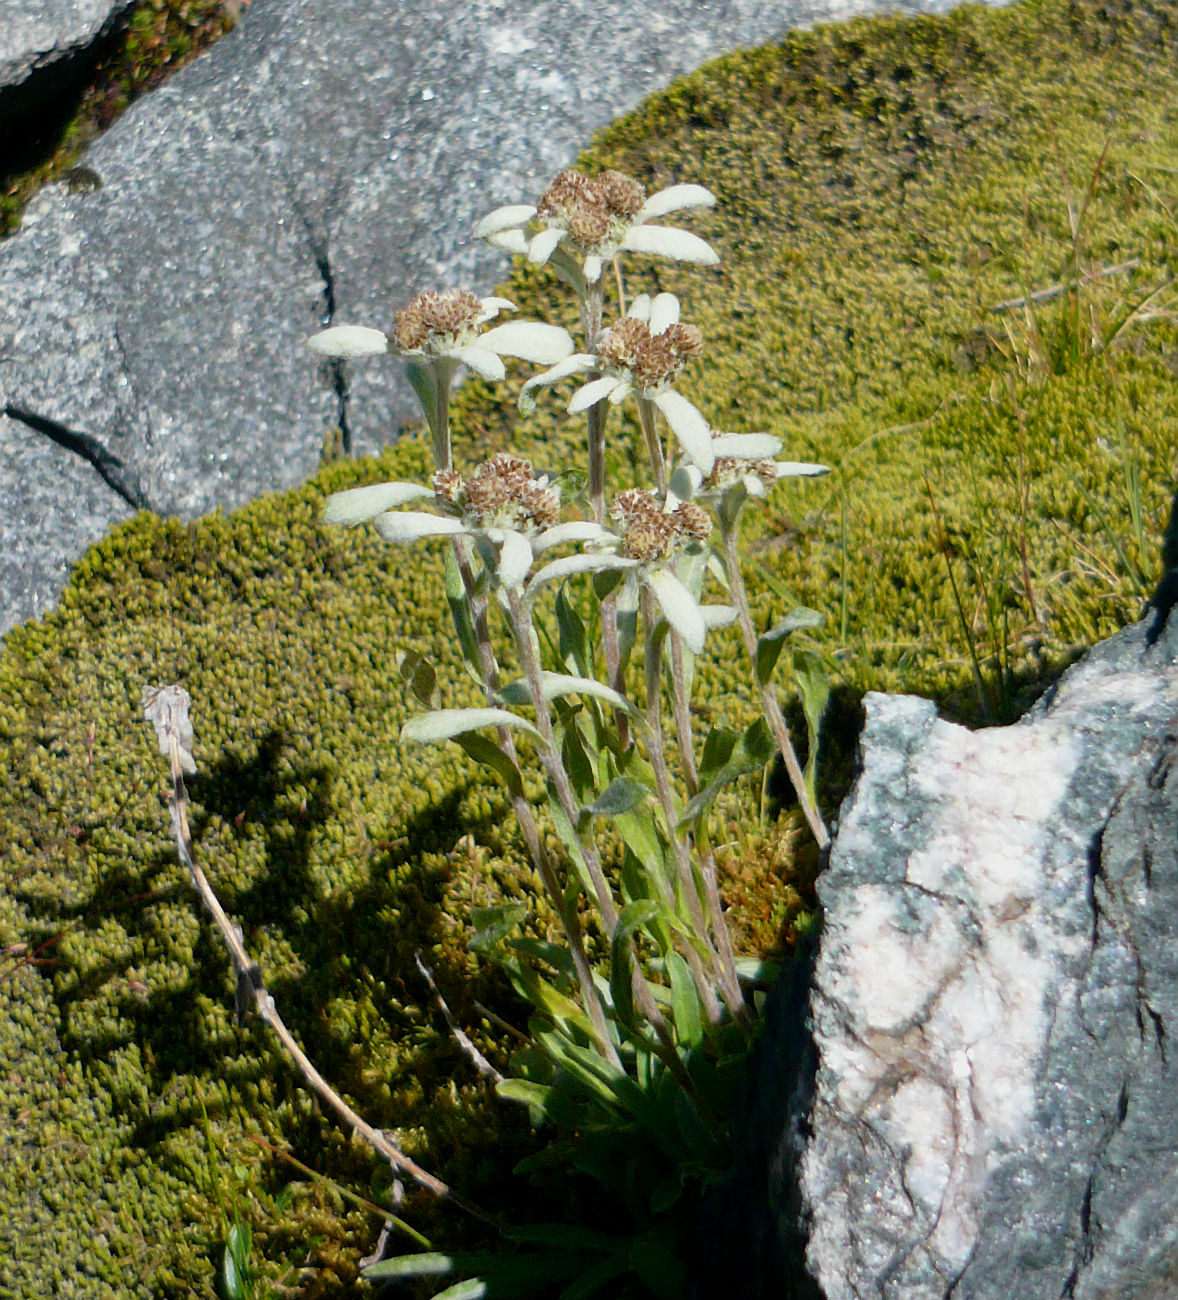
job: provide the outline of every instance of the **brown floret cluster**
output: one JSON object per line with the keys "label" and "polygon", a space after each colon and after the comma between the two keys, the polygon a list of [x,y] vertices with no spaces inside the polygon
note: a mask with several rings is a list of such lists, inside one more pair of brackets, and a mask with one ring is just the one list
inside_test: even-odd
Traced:
{"label": "brown floret cluster", "polygon": [[611,509],[611,515],[623,525],[623,549],[630,558],[645,561],[669,558],[674,550],[693,541],[705,541],[710,535],[713,523],[706,511],[693,503],[681,503],[673,511],[667,511],[656,493],[640,489],[629,489],[619,494]]}
{"label": "brown floret cluster", "polygon": [[630,371],[636,385],[643,392],[654,391],[672,383],[688,361],[700,355],[703,347],[702,333],[695,326],[674,323],[660,334],[652,334],[647,324],[638,318],[626,317],[612,325],[603,337],[598,350],[603,366],[607,369],[622,369]]}
{"label": "brown floret cluster", "polygon": [[537,204],[537,214],[543,221],[563,227],[573,242],[586,252],[593,252],[617,234],[618,228],[631,222],[645,202],[645,189],[639,182],[617,171],[608,170],[591,180],[574,169],[566,169],[558,174],[541,195]]}
{"label": "brown floret cluster", "polygon": [[431,342],[450,343],[460,333],[477,325],[483,310],[481,300],[470,292],[459,290],[450,290],[441,292],[426,292],[417,296],[404,308],[396,313],[392,337],[399,352],[406,353],[421,349]]}
{"label": "brown floret cluster", "polygon": [[509,527],[526,531],[546,529],[558,522],[560,514],[560,494],[558,488],[537,477],[530,461],[505,452],[497,454],[479,467],[468,480],[451,468],[434,473],[432,484],[438,501],[460,512],[476,527]]}

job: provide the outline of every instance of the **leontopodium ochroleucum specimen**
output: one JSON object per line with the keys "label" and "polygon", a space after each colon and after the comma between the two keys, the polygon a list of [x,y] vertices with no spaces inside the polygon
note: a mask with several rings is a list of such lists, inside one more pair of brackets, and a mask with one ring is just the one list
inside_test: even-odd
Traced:
{"label": "leontopodium ochroleucum specimen", "polygon": [[[537,475],[529,461],[508,453],[498,453],[466,478],[451,468],[436,471],[429,486],[405,482],[393,482],[347,490],[330,497],[322,515],[325,522],[351,525],[371,520],[384,540],[405,545],[427,537],[466,535],[475,543],[499,586],[520,587],[528,576],[535,556],[562,542],[584,540],[605,534],[595,525],[558,523],[561,507],[559,486],[544,475]],[[437,512],[399,509],[412,501],[432,498]]]}
{"label": "leontopodium ochroleucum specimen", "polygon": [[[621,251],[653,254],[700,265],[716,265],[719,259],[713,249],[701,238],[687,231],[647,223],[676,211],[715,205],[714,195],[701,185],[679,184],[648,197],[639,181],[610,169],[591,179],[572,168],[557,175],[534,205],[508,205],[489,213],[475,226],[474,235],[510,253],[524,255],[534,264],[544,264],[559,254],[555,264],[562,258],[591,286],[599,281],[605,264]],[[532,223],[540,228],[529,236],[525,231]]]}
{"label": "leontopodium ochroleucum specimen", "polygon": [[748,497],[763,499],[772,486],[787,477],[817,477],[829,473],[829,467],[816,463],[775,460],[783,445],[779,439],[766,433],[732,434],[712,434],[713,463],[710,471],[705,475],[696,464],[688,463],[679,466],[670,479],[668,501],[697,501],[713,507],[721,513],[723,524],[734,518]]}
{"label": "leontopodium ochroleucum specimen", "polygon": [[515,321],[486,330],[482,327],[502,310],[515,310],[511,301],[496,297],[479,298],[463,290],[422,293],[396,314],[391,334],[370,327],[347,325],[331,326],[307,339],[308,349],[320,356],[344,359],[391,353],[418,365],[463,364],[488,381],[502,379],[505,373],[502,357],[509,356],[543,365],[552,365],[574,352],[571,336],[562,328],[538,322]]}
{"label": "leontopodium ochroleucum specimen", "polygon": [[700,547],[710,535],[713,523],[705,510],[691,502],[663,502],[656,492],[631,488],[617,495],[609,513],[617,523],[616,531],[601,529],[582,538],[591,549],[551,562],[534,575],[527,592],[533,597],[542,585],[585,571],[620,570],[625,575],[617,604],[619,612],[637,609],[640,586],[648,588],[671,628],[678,633],[691,653],[700,654],[708,629],[732,622],[737,612],[728,606],[702,606],[674,572],[675,559],[686,549]]}
{"label": "leontopodium ochroleucum specimen", "polygon": [[599,373],[575,393],[568,406],[569,413],[577,413],[605,400],[616,405],[632,394],[661,411],[687,458],[704,476],[713,470],[712,433],[702,412],[672,387],[685,364],[702,353],[703,337],[696,327],[679,323],[679,300],[672,294],[664,293],[652,298],[644,294],[636,298],[627,315],[603,333],[596,354],[574,354],[525,382],[518,402],[526,414],[535,403],[530,391],[540,385],[551,385],[574,374]]}

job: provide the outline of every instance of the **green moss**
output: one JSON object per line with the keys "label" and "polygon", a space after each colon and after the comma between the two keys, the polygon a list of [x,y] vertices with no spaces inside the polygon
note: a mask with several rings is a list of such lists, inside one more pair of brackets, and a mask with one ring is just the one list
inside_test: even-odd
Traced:
{"label": "green moss", "polygon": [[[425,449],[409,441],[372,463],[332,465],[304,489],[188,526],[140,515],[85,556],[56,614],[10,633],[0,665],[0,863],[4,1073],[0,1073],[0,1252],[10,1261],[0,1296],[207,1296],[224,1223],[216,1201],[222,1180],[239,1180],[261,1252],[279,1273],[317,1238],[304,1295],[345,1295],[377,1223],[330,1193],[304,1185],[288,1207],[274,1199],[293,1175],[256,1137],[367,1194],[381,1195],[381,1171],[317,1112],[257,1025],[232,1023],[233,981],[168,841],[161,762],[138,710],[144,684],[181,681],[192,694],[199,774],[191,783],[198,852],[307,1051],[373,1122],[400,1130],[408,1150],[474,1198],[496,1199],[524,1136],[518,1115],[486,1104],[413,973],[413,952],[423,948],[460,1019],[477,1024],[476,1001],[504,1001],[492,978],[464,955],[468,907],[530,885],[500,796],[454,752],[401,750],[396,738],[406,714],[392,657],[402,648],[430,654],[450,705],[474,698],[455,661],[435,553],[388,548],[367,531],[324,530],[315,520],[324,494],[356,482],[424,475]],[[585,165],[631,169],[652,187],[693,179],[717,192],[719,208],[692,221],[723,253],[718,271],[642,266],[630,288],[675,290],[713,349],[685,386],[718,427],[774,430],[793,456],[833,465],[829,480],[781,487],[749,529],[755,602],[766,620],[792,599],[828,613],[818,640],[838,679],[827,769],[844,788],[860,695],[865,688],[919,690],[963,718],[1007,717],[1079,650],[1135,617],[1152,571],[1178,440],[1172,392],[1177,339],[1170,319],[1129,319],[1173,264],[1178,122],[1170,10],[1049,2],[1005,11],[963,10],[942,19],[879,20],[796,35],[777,48],[735,55],[677,84],[601,136]],[[755,944],[804,905],[811,864],[796,863],[788,831],[752,830],[735,804],[732,892]],[[512,441],[514,392],[470,385],[456,400],[461,455]],[[740,659],[721,634],[703,671],[702,714],[740,720],[750,708]],[[513,442],[548,464],[567,464],[580,431],[553,400]],[[1134,256],[1140,267],[1022,313],[992,314],[987,306]],[[545,273],[525,271],[506,290],[523,308],[568,317]],[[1126,466],[1141,475],[1144,536],[1127,525]],[[1065,192],[1079,209],[1100,162],[1079,238],[1069,232]],[[614,467],[625,478],[635,453],[619,436]],[[205,1151],[202,1097],[218,1156]],[[429,1206],[405,1212],[430,1230]],[[1094,349],[1091,330],[1119,341]]]}
{"label": "green moss", "polygon": [[59,89],[48,103],[32,102],[28,93],[17,94],[27,102],[10,107],[9,139],[0,145],[0,238],[18,230],[24,207],[43,184],[59,180],[78,190],[90,189],[98,180],[90,169],[76,165],[84,149],[141,96],[231,29],[250,0],[138,0],[96,49],[90,65],[76,71],[68,85]]}

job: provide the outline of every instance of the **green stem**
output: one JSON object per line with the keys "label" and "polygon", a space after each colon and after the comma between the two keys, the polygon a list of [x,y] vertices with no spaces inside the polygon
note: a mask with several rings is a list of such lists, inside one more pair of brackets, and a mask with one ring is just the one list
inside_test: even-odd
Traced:
{"label": "green stem", "polygon": [[[804,816],[820,850],[828,846],[830,837],[819,811],[810,799],[801,767],[789,736],[788,728],[775,692],[770,686],[758,684],[763,712],[774,736]],[[730,526],[722,526],[723,552],[730,593],[737,610],[739,623],[747,652],[755,677],[757,638],[739,561],[737,530],[734,523]]]}

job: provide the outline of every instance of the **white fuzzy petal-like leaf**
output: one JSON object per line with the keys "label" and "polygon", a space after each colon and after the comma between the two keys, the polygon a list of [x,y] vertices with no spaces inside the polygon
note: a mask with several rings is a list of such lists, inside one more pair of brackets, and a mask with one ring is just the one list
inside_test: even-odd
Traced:
{"label": "white fuzzy petal-like leaf", "polygon": [[461,362],[483,378],[490,380],[498,380],[504,378],[506,372],[502,360],[498,354],[488,348],[476,345],[451,349],[447,355]]}
{"label": "white fuzzy petal-like leaf", "polygon": [[532,549],[534,554],[538,555],[555,546],[571,541],[597,541],[613,536],[601,525],[588,521],[571,521],[547,529],[532,540]]}
{"label": "white fuzzy petal-like leaf", "polygon": [[715,206],[715,196],[703,186],[692,184],[678,184],[657,192],[649,197],[639,212],[637,220],[641,222],[666,215],[670,212],[692,208]]}
{"label": "white fuzzy petal-like leaf", "polygon": [[649,321],[652,300],[650,294],[642,293],[636,296],[626,314],[627,317],[645,321]]}
{"label": "white fuzzy petal-like leaf", "polygon": [[403,727],[400,738],[402,742],[436,743],[453,739],[458,736],[490,726],[504,726],[520,728],[538,737],[540,732],[529,722],[504,709],[492,708],[469,708],[436,711],[411,718]]}
{"label": "white fuzzy petal-like leaf", "polygon": [[830,472],[830,467],[819,464],[792,462],[777,462],[776,471],[778,479],[795,476],[802,476],[815,477],[824,475]]}
{"label": "white fuzzy petal-like leaf", "polygon": [[665,256],[675,260],[702,265],[716,265],[719,261],[718,255],[705,241],[690,232],[673,228],[654,226],[635,226],[628,231],[621,246],[623,250]]}
{"label": "white fuzzy petal-like leaf", "polygon": [[627,399],[634,390],[634,386],[633,382],[630,378],[626,378],[618,382],[608,399],[610,404],[615,406],[620,404]]}
{"label": "white fuzzy petal-like leaf", "polygon": [[519,321],[504,324],[488,330],[480,336],[479,345],[500,354],[515,357],[535,363],[550,366],[567,358],[575,351],[572,336],[563,328],[533,321]]}
{"label": "white fuzzy petal-like leaf", "polygon": [[[545,671],[541,675],[541,693],[546,701],[572,694],[589,695],[603,700],[617,708],[633,713],[637,712],[634,704],[614,689],[593,679]],[[498,692],[505,702],[516,705],[531,703],[530,688],[525,679],[519,679]]]}
{"label": "white fuzzy petal-like leaf", "polygon": [[603,376],[584,385],[574,394],[568,406],[569,413],[576,414],[593,406],[610,396],[622,381],[615,376]]}
{"label": "white fuzzy petal-like leaf", "polygon": [[582,573],[636,568],[639,561],[609,553],[580,553],[550,562],[534,574],[527,588],[529,598],[533,597],[542,585]]}
{"label": "white fuzzy petal-like leaf", "polygon": [[706,420],[696,407],[680,394],[670,389],[651,399],[656,407],[663,413],[689,461],[697,467],[704,476],[710,474],[714,464],[711,431]]}
{"label": "white fuzzy petal-like leaf", "polygon": [[763,433],[725,434],[713,438],[713,452],[716,457],[743,459],[771,459],[779,453],[782,447],[781,441],[771,435]]}
{"label": "white fuzzy petal-like leaf", "polygon": [[653,594],[669,624],[682,638],[688,649],[694,654],[702,653],[707,629],[707,624],[698,604],[684,585],[666,568],[656,568],[644,575],[644,582]]}
{"label": "white fuzzy petal-like leaf", "polygon": [[485,236],[486,242],[492,246],[507,252],[512,255],[526,255],[528,247],[528,241],[522,230],[517,228],[510,228]]}
{"label": "white fuzzy petal-like leaf", "polygon": [[539,233],[530,240],[527,247],[528,260],[535,264],[542,264],[547,261],[557,247],[563,237],[564,232],[556,228],[549,228]]}
{"label": "white fuzzy petal-like leaf", "polygon": [[478,221],[473,230],[473,237],[478,238],[486,238],[512,228],[517,228],[526,224],[536,213],[535,207],[528,205],[507,205],[494,210]]}
{"label": "white fuzzy petal-like leaf", "polygon": [[392,543],[407,544],[425,537],[456,534],[465,531],[463,523],[456,519],[417,511],[392,511],[377,516],[374,520],[374,525],[381,537]]}
{"label": "white fuzzy petal-like leaf", "polygon": [[669,326],[678,323],[680,316],[680,304],[678,298],[672,293],[660,293],[652,300],[648,323],[651,334],[656,335],[664,333]]}
{"label": "white fuzzy petal-like leaf", "polygon": [[317,355],[342,359],[349,359],[386,353],[389,349],[389,340],[383,332],[373,328],[360,326],[340,325],[331,327],[314,335],[306,341],[307,348]]}
{"label": "white fuzzy petal-like leaf", "polygon": [[406,482],[391,482],[352,489],[333,494],[327,501],[322,516],[325,523],[352,525],[371,519],[377,515],[403,505],[410,501],[434,496],[433,490],[422,485]]}
{"label": "white fuzzy petal-like leaf", "polygon": [[475,323],[481,324],[496,317],[500,311],[516,311],[515,305],[512,301],[500,297],[490,296],[480,299],[481,311]]}
{"label": "white fuzzy petal-like leaf", "polygon": [[734,607],[719,605],[706,605],[698,607],[708,629],[718,628],[728,626],[737,619],[737,611]]}
{"label": "white fuzzy petal-like leaf", "polygon": [[583,274],[587,284],[596,284],[601,277],[603,268],[603,259],[597,255],[590,255],[585,258],[583,266]]}
{"label": "white fuzzy petal-like leaf", "polygon": [[502,586],[512,588],[522,585],[531,567],[533,556],[532,548],[527,538],[520,533],[509,529],[504,534],[499,554],[498,579]]}

